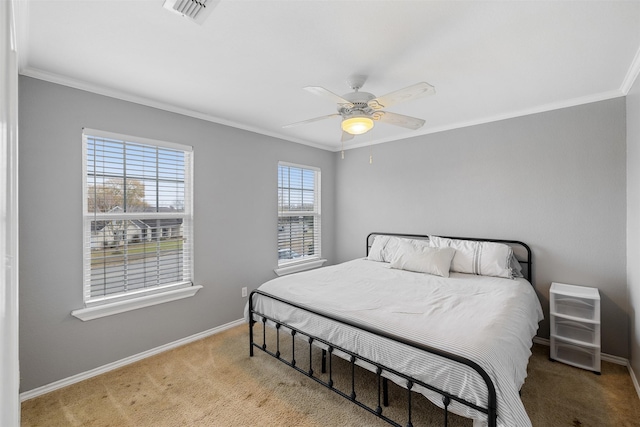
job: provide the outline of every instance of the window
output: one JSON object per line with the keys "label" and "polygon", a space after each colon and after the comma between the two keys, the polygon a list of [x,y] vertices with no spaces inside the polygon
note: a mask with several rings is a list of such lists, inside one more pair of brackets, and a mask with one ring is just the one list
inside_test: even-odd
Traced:
{"label": "window", "polygon": [[320,197],[320,170],[316,168],[290,164],[280,162],[278,166],[278,265],[277,274],[284,274],[321,265],[325,261],[320,259],[321,255],[321,220]]}
{"label": "window", "polygon": [[85,129],[83,133],[83,149],[84,285],[84,298],[85,308],[72,313],[86,321],[81,315],[98,311],[90,308],[107,305],[106,315],[193,295],[200,287],[192,287],[193,222],[192,205],[192,148],[187,146]]}

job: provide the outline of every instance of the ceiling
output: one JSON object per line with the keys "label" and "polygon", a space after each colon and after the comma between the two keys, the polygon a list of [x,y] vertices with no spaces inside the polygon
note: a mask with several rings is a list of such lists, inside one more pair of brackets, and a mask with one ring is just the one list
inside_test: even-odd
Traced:
{"label": "ceiling", "polygon": [[80,1],[22,0],[18,18],[21,74],[124,99],[332,151],[341,150],[340,118],[333,118],[283,130],[283,125],[337,112],[335,103],[302,90],[306,86],[320,86],[341,95],[351,91],[345,80],[355,73],[369,76],[362,90],[379,96],[424,81],[434,86],[436,94],[388,107],[388,111],[425,119],[424,127],[414,131],[380,122],[369,132],[345,143],[345,149],[363,146],[626,95],[640,69],[640,1],[267,1],[221,0],[201,26],[163,8],[163,0],[114,1],[88,0]]}

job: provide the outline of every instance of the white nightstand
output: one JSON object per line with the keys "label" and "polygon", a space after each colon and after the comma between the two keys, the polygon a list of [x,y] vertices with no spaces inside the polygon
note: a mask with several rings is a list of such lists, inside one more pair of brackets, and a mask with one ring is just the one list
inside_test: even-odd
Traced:
{"label": "white nightstand", "polygon": [[550,290],[550,321],[551,325],[550,348],[550,358],[570,365],[600,373],[601,369],[601,361],[600,348],[601,344],[600,329],[600,297],[598,289],[588,287],[557,283],[552,283]]}

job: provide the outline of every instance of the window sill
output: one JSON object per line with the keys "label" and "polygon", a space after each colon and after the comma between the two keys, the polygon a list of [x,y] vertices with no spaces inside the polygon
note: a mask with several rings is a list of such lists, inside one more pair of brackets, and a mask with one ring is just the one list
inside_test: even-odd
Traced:
{"label": "window sill", "polygon": [[325,259],[315,259],[310,261],[306,261],[298,263],[286,265],[285,266],[274,269],[274,272],[279,276],[283,276],[289,274],[295,273],[320,267],[328,260]]}
{"label": "window sill", "polygon": [[96,306],[76,310],[72,310],[71,314],[83,321],[91,320],[116,314],[141,308],[164,303],[194,296],[202,287],[201,284],[187,287],[174,290],[145,296],[133,299],[124,300]]}

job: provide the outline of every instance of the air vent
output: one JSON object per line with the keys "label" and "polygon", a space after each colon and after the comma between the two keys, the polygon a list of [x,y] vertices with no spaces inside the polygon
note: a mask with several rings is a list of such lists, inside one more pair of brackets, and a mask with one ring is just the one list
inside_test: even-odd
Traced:
{"label": "air vent", "polygon": [[219,2],[221,0],[165,0],[163,7],[188,19],[199,24],[202,24],[206,18],[212,11]]}

